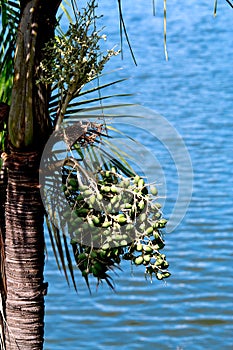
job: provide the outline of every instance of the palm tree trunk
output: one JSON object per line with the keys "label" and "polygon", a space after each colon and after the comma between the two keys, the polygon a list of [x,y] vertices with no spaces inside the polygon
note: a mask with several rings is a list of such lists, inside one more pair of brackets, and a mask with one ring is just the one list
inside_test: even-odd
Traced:
{"label": "palm tree trunk", "polygon": [[51,132],[51,122],[49,117],[48,108],[49,87],[37,82],[40,75],[40,63],[43,58],[43,47],[48,40],[54,36],[55,16],[61,0],[20,0],[21,14],[16,46],[14,73],[15,73],[8,124],[9,144],[13,146],[5,164],[8,169],[8,181],[5,211],[6,228],[5,241],[5,268],[7,289],[6,308],[6,350],[43,350],[44,320],[44,297],[47,288],[43,281],[44,259],[44,239],[43,224],[44,212],[39,189],[39,164],[41,151]]}
{"label": "palm tree trunk", "polygon": [[5,311],[6,288],[5,269],[5,252],[4,248],[5,232],[5,205],[6,195],[7,177],[7,173],[6,169],[4,165],[2,165],[0,169],[0,307],[1,311],[0,314],[0,348],[3,348],[3,345],[5,341],[4,322],[5,316],[4,309]]}
{"label": "palm tree trunk", "polygon": [[29,153],[12,151],[6,162],[8,169],[8,179],[7,196],[5,212],[6,218],[5,265],[7,284],[6,317],[7,324],[6,337],[6,350],[41,350],[43,346],[44,318],[44,296],[46,293],[46,286],[43,282],[44,256],[44,244],[43,221],[44,212],[39,190],[38,177],[39,162],[40,158],[38,153],[34,152]]}

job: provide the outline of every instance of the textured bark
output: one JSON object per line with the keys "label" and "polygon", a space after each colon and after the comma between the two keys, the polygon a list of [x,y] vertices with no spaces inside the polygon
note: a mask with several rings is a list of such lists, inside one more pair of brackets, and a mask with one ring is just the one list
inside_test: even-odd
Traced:
{"label": "textured bark", "polygon": [[54,35],[55,16],[61,0],[20,0],[21,15],[17,38],[15,60],[15,73],[8,124],[9,140],[9,145],[13,145],[14,149],[12,149],[5,164],[8,169],[8,178],[7,195],[5,211],[6,226],[5,245],[5,265],[7,289],[6,310],[6,350],[41,350],[43,346],[44,318],[44,295],[46,291],[46,286],[43,282],[44,256],[43,209],[38,184],[39,156],[51,132],[51,126],[48,111],[49,88],[37,82],[40,75],[40,62],[43,57],[42,49],[47,41]]}
{"label": "textured bark", "polygon": [[[6,198],[7,176],[7,170],[3,163],[3,159],[1,159],[0,170],[0,306],[1,310],[0,315],[0,348],[4,349],[5,335],[5,322],[4,324],[5,316],[5,303],[7,290],[6,289],[5,266],[5,252],[4,248],[5,234],[5,204]],[[7,124],[8,120],[9,112],[9,105],[1,102],[0,105],[0,130],[4,130],[4,124]],[[4,144],[3,149],[7,148],[6,147],[6,139]],[[1,157],[3,152],[0,152]]]}
{"label": "textured bark", "polygon": [[8,174],[7,198],[5,211],[6,217],[5,262],[7,285],[6,318],[7,323],[6,338],[6,350],[39,350],[43,348],[44,309],[44,296],[46,289],[43,280],[44,258],[43,208],[39,192],[38,179],[39,155],[36,153],[20,153],[12,152],[7,160]]}
{"label": "textured bark", "polygon": [[5,205],[6,197],[7,177],[7,172],[5,166],[3,165],[0,169],[0,253],[1,265],[0,269],[1,273],[0,278],[0,291],[3,298],[5,298],[6,290],[4,274],[4,257],[5,255],[4,250],[5,230]]}
{"label": "textured bark", "polygon": [[6,288],[5,269],[5,252],[4,248],[5,232],[5,205],[6,195],[7,177],[7,173],[6,168],[2,165],[1,169],[0,170],[0,307],[2,311],[2,313],[0,313],[0,338],[1,340],[0,349],[2,344],[2,348],[5,341],[5,326],[4,322],[5,316],[4,312],[5,310]]}

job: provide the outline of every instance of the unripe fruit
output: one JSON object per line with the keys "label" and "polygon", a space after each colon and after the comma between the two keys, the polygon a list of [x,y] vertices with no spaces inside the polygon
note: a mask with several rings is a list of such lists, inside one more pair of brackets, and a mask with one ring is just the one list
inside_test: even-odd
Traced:
{"label": "unripe fruit", "polygon": [[142,251],[143,247],[142,244],[137,244],[136,247],[137,252],[138,251]]}
{"label": "unripe fruit", "polygon": [[89,187],[85,185],[81,186],[79,186],[79,190],[82,192],[84,192],[84,191],[89,189]]}
{"label": "unripe fruit", "polygon": [[145,179],[140,178],[140,180],[138,182],[138,187],[141,188],[143,187],[145,183],[144,180]]}
{"label": "unripe fruit", "polygon": [[139,209],[142,210],[144,209],[145,205],[144,200],[141,200],[138,204]]}
{"label": "unripe fruit", "polygon": [[152,253],[153,251],[152,247],[151,247],[147,245],[143,245],[143,250],[148,253]]}
{"label": "unripe fruit", "polygon": [[117,193],[118,191],[117,187],[114,185],[112,185],[110,189],[112,193]]}
{"label": "unripe fruit", "polygon": [[99,193],[97,194],[97,198],[100,202],[103,198],[103,195]]}
{"label": "unripe fruit", "polygon": [[151,194],[155,196],[158,194],[158,191],[156,187],[150,187]]}
{"label": "unripe fruit", "polygon": [[133,180],[133,181],[136,185],[140,179],[139,175],[136,175]]}
{"label": "unripe fruit", "polygon": [[105,243],[102,247],[102,250],[106,251],[106,249],[107,251],[110,247],[109,243]]}
{"label": "unripe fruit", "polygon": [[151,256],[149,255],[144,255],[144,261],[148,263],[149,261],[150,263]]}
{"label": "unripe fruit", "polygon": [[134,261],[135,264],[138,265],[142,264],[144,259],[143,258],[142,256],[139,256],[135,258]]}
{"label": "unripe fruit", "polygon": [[152,225],[151,227],[147,228],[146,233],[148,235],[152,234],[153,230],[153,229]]}
{"label": "unripe fruit", "polygon": [[105,221],[102,225],[103,228],[107,228],[111,226],[113,224],[109,221]]}
{"label": "unripe fruit", "polygon": [[94,216],[93,215],[92,220],[95,225],[98,225],[100,223],[100,219],[96,216]]}
{"label": "unripe fruit", "polygon": [[159,272],[158,273],[157,271],[156,276],[158,280],[162,280],[163,278],[163,274]]}

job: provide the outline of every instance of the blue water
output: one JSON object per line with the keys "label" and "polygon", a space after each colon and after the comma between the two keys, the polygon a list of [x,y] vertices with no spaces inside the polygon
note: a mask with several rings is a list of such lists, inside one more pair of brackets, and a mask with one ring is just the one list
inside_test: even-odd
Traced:
{"label": "blue water", "polygon": [[[125,1],[124,8],[125,20],[138,65],[134,66],[126,45],[124,45],[124,61],[114,57],[106,71],[123,66],[124,70],[113,73],[112,78],[131,77],[127,82],[111,90],[117,93],[136,92],[129,101],[141,104],[155,111],[166,118],[177,131],[185,142],[192,160],[194,180],[192,198],[189,208],[180,225],[173,232],[166,234],[166,246],[164,250],[170,263],[171,276],[166,283],[154,280],[152,284],[144,279],[143,270],[138,268],[132,272],[126,262],[122,266],[123,270],[116,278],[116,293],[111,292],[104,284],[90,296],[81,278],[79,278],[78,294],[68,287],[63,276],[57,271],[54,259],[51,254],[46,264],[46,279],[49,283],[49,292],[46,298],[46,311],[45,350],[115,349],[196,350],[233,350],[233,274],[232,270],[233,230],[233,218],[232,214],[233,200],[232,182],[233,174],[233,121],[232,117],[233,103],[233,72],[232,59],[233,37],[232,33],[233,11],[226,2],[219,3],[218,16],[213,18],[213,1],[205,2],[190,1],[186,2],[169,1],[167,7],[167,42],[169,61],[165,61],[163,49],[163,1],[157,1],[156,16],[152,17],[152,1],[139,1]],[[160,162],[164,171],[167,187],[165,213],[169,216],[174,204],[177,187],[175,167],[163,146],[155,144],[153,139],[131,131],[131,135],[148,148]],[[115,9],[116,1],[101,1],[100,12],[104,12],[109,48],[119,42],[117,16]],[[153,166],[146,158],[145,165],[149,170],[153,173]],[[152,130],[157,128],[155,119],[149,126]]]}

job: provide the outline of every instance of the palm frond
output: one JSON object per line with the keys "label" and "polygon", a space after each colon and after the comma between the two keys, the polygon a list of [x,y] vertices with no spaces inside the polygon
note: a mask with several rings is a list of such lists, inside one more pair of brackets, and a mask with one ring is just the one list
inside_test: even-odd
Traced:
{"label": "palm frond", "polygon": [[214,5],[214,17],[216,17],[217,13],[217,0],[215,0]]}
{"label": "palm frond", "polygon": [[0,84],[0,97],[2,101],[9,103],[13,81],[14,67],[14,57],[16,41],[17,30],[19,22],[20,14],[20,9],[18,1],[1,1],[0,2],[1,30],[0,39],[0,77],[1,75]]}
{"label": "palm frond", "polygon": [[[230,0],[226,0],[227,2],[231,7],[232,9],[233,7],[233,5]],[[217,0],[216,1],[217,3]]]}
{"label": "palm frond", "polygon": [[122,7],[121,0],[118,0],[118,9],[119,13],[120,29],[121,47],[121,51],[122,57],[123,59],[123,33],[124,33],[129,49],[133,60],[135,65],[137,66],[137,62],[131,45],[127,31],[123,16],[122,9]]}
{"label": "palm frond", "polygon": [[[46,213],[45,218],[46,216],[46,223],[53,251],[58,268],[60,271],[63,270],[68,285],[70,285],[67,268],[68,264],[68,268],[74,288],[77,290],[76,284],[75,282],[73,269],[71,256],[68,248],[67,239],[64,233],[63,233],[55,226]],[[62,240],[63,238],[63,242],[62,244]],[[66,262],[68,263],[66,266]]]}
{"label": "palm frond", "polygon": [[167,34],[167,11],[166,0],[164,0],[164,50],[166,61],[168,60],[167,44],[167,38],[166,40]]}

